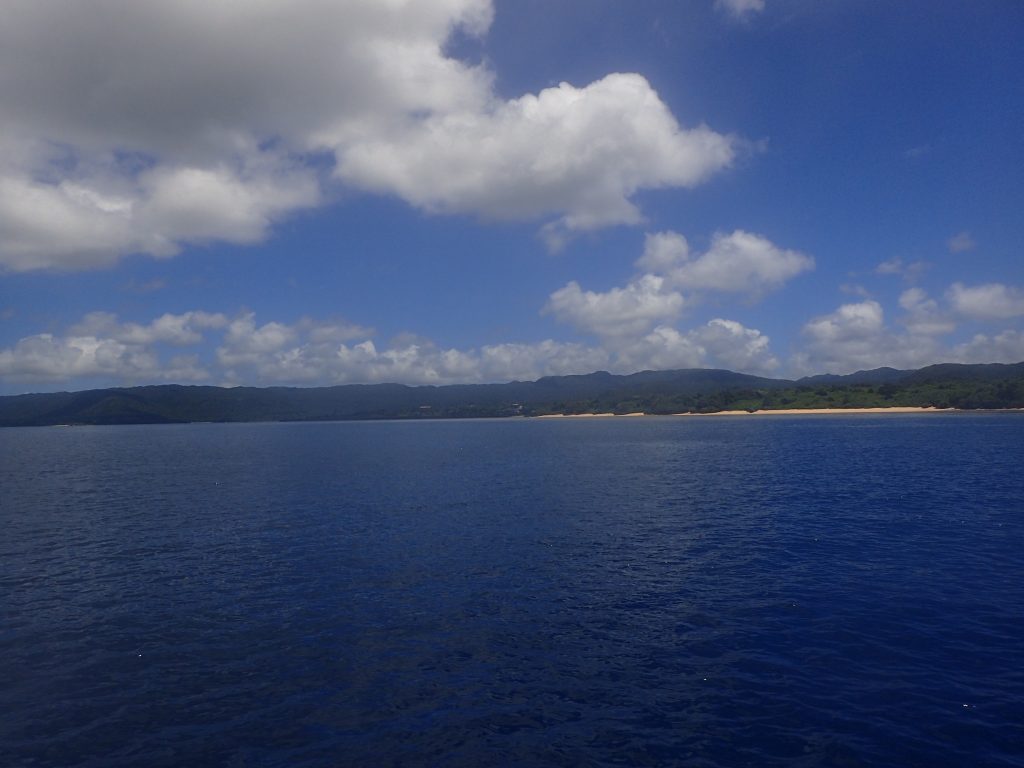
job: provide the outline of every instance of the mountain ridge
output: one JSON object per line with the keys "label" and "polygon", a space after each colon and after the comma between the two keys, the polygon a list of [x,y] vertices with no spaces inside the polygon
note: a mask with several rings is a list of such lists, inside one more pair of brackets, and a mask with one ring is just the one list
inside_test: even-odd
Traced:
{"label": "mountain ridge", "polygon": [[411,385],[395,384],[346,384],[321,387],[220,387],[209,385],[160,384],[63,392],[0,396],[0,426],[39,426],[63,424],[118,424],[218,422],[494,417],[595,411],[621,413],[642,411],[650,413],[711,412],[716,410],[911,405],[968,408],[1024,407],[1024,364],[939,364],[913,370],[880,368],[844,375],[822,374],[794,380],[768,378],[721,369],[681,369],[615,374],[605,371],[490,384]]}

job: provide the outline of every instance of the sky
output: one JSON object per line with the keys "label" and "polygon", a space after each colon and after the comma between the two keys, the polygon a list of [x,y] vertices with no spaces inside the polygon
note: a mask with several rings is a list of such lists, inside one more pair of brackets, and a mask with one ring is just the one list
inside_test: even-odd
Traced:
{"label": "sky", "polygon": [[0,394],[162,383],[266,386],[390,382],[421,384],[531,380],[546,375],[707,367],[780,377],[948,362],[1024,362],[1024,48],[1024,4],[1010,0],[635,0],[92,0],[6,0],[0,44]]}

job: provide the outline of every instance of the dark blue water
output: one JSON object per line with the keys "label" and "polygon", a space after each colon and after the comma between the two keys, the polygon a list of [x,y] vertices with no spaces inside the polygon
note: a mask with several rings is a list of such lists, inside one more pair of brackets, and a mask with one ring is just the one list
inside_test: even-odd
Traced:
{"label": "dark blue water", "polygon": [[958,415],[212,425],[11,429],[0,430],[0,766],[648,766],[1024,766],[1024,415]]}

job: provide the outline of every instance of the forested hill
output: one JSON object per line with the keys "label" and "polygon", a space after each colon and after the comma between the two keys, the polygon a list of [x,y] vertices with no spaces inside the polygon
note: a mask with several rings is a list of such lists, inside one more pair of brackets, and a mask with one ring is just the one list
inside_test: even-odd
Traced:
{"label": "forested hill", "polygon": [[110,424],[492,417],[597,412],[658,414],[784,408],[923,406],[966,408],[1024,408],[1024,363],[975,365],[941,364],[907,372],[885,368],[842,376],[823,375],[796,380],[770,379],[722,370],[700,369],[643,372],[623,376],[600,372],[585,375],[546,377],[536,381],[479,385],[409,386],[394,384],[356,385],[310,388],[272,387],[268,388],[160,385],[0,397],[0,426],[33,426],[65,424]]}

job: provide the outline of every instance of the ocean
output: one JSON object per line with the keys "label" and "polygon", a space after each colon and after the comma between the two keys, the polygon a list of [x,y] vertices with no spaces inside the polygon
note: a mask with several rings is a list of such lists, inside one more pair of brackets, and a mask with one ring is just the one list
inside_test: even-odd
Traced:
{"label": "ocean", "polygon": [[374,422],[0,429],[0,766],[1024,766],[1024,414],[960,414]]}

